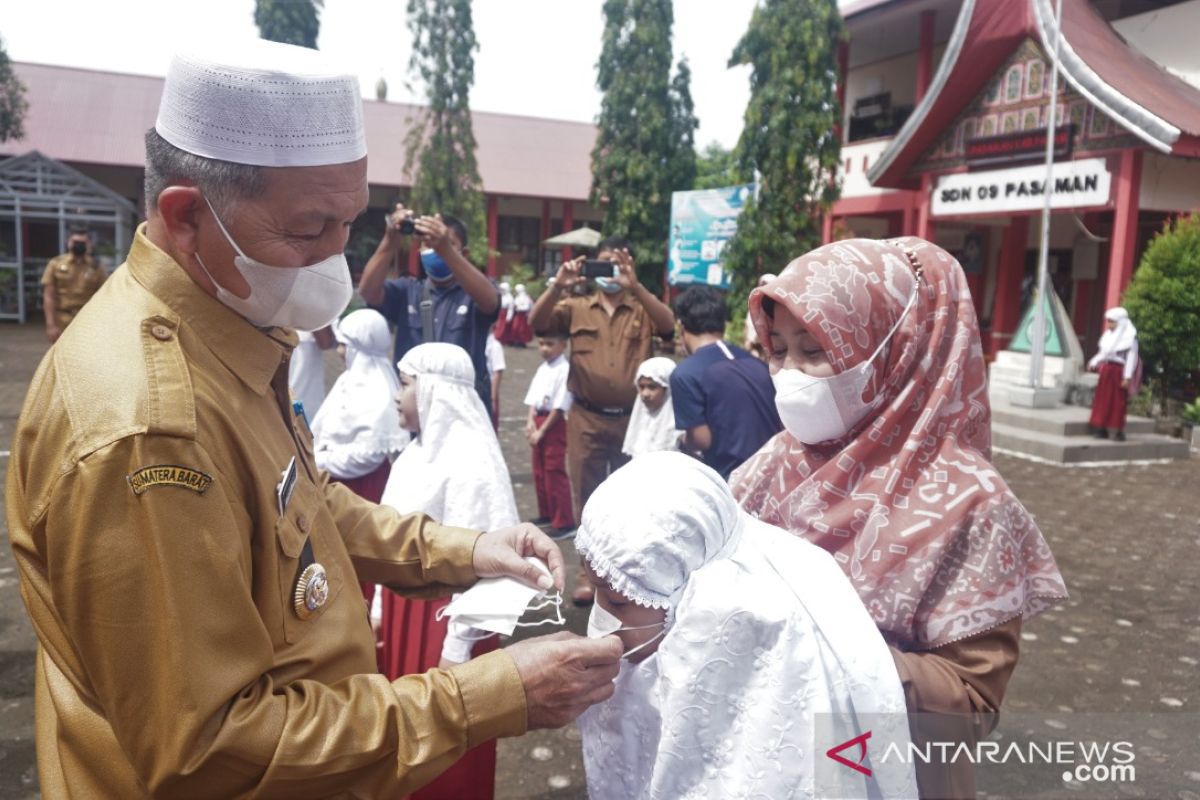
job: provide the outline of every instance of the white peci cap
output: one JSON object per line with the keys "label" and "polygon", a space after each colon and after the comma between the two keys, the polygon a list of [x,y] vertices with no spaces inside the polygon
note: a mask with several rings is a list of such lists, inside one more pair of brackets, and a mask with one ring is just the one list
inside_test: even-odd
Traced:
{"label": "white peci cap", "polygon": [[159,135],[178,148],[195,155],[242,164],[275,167],[317,166],[355,162],[367,154],[360,90],[356,76],[335,70],[323,54],[311,49],[257,39],[226,47],[221,53],[176,53],[167,73],[155,127]]}

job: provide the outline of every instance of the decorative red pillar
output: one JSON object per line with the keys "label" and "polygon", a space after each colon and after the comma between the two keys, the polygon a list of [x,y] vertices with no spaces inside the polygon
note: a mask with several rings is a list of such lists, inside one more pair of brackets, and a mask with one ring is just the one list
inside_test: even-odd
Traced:
{"label": "decorative red pillar", "polygon": [[933,67],[934,34],[936,17],[936,10],[927,10],[920,13],[919,44],[915,92],[915,101],[919,104],[925,95],[932,79]]}
{"label": "decorative red pillar", "polygon": [[[564,233],[574,229],[573,208],[573,201],[564,198],[563,203],[562,225]],[[564,247],[562,253],[562,257],[565,262],[574,258],[572,248],[568,247]]]}
{"label": "decorative red pillar", "polygon": [[823,216],[822,227],[822,244],[830,244],[833,240],[833,230],[835,222],[835,217],[832,210],[828,210]]}
{"label": "decorative red pillar", "polygon": [[1028,238],[1030,217],[1024,215],[1013,217],[1003,234],[998,260],[996,290],[991,321],[991,356],[1008,346],[1019,323],[1021,286],[1024,276],[1024,269]]}
{"label": "decorative red pillar", "polygon": [[496,254],[498,250],[498,198],[494,195],[488,195],[487,200],[487,239],[489,252],[487,262],[487,274],[489,278],[497,278]]}
{"label": "decorative red pillar", "polygon": [[1110,245],[1110,256],[1105,301],[1108,308],[1120,305],[1121,296],[1132,276],[1137,238],[1137,229],[1140,206],[1140,186],[1142,166],[1142,151],[1133,149],[1121,151],[1114,192],[1114,222]]}

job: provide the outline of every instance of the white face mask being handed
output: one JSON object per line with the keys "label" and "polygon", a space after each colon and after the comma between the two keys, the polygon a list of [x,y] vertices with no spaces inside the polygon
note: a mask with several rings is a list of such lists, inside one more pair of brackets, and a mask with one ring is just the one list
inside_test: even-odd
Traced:
{"label": "white face mask being handed", "polygon": [[593,604],[589,617],[587,634],[588,638],[601,638],[622,631],[642,630],[657,627],[663,628],[660,632],[650,639],[638,645],[623,653],[621,658],[627,660],[638,651],[650,645],[665,634],[665,621],[641,626],[622,626],[621,620],[605,609],[598,602]]}
{"label": "white face mask being handed", "polygon": [[[448,616],[454,625],[468,627],[508,636],[512,634],[516,627],[534,627],[545,624],[566,624],[561,612],[562,595],[556,592],[552,596],[511,577],[479,579],[469,590],[455,596],[451,602],[437,613],[437,620]],[[538,610],[551,606],[555,607],[555,616],[534,622],[522,623],[517,622],[533,601],[540,598],[540,602],[530,610]],[[549,571],[540,560],[532,556],[527,556],[526,560],[538,567],[544,574],[549,575]]]}
{"label": "white face mask being handed", "polygon": [[917,298],[917,287],[894,325],[871,356],[861,363],[841,373],[828,377],[813,377],[797,369],[781,369],[772,377],[776,390],[775,403],[785,429],[803,443],[811,445],[842,438],[860,422],[872,406],[862,401],[862,395],[873,375],[873,362],[894,334]]}
{"label": "white face mask being handed", "polygon": [[330,324],[349,304],[353,291],[348,265],[344,253],[337,253],[315,264],[298,268],[273,267],[249,258],[234,241],[206,197],[205,201],[225,238],[237,253],[233,263],[250,287],[250,295],[243,300],[223,287],[215,280],[197,252],[196,260],[214,285],[220,301],[258,327],[282,327],[305,331],[318,330]]}

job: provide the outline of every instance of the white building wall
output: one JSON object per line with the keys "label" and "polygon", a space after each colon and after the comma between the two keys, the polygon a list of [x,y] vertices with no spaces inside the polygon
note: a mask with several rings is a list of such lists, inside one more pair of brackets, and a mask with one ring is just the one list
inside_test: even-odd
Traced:
{"label": "white building wall", "polygon": [[1200,160],[1174,158],[1148,151],[1143,154],[1143,165],[1140,192],[1140,209],[1147,210],[1181,212],[1200,210]]}
{"label": "white building wall", "polygon": [[1162,9],[1112,21],[1111,26],[1132,45],[1142,53],[1189,83],[1200,88],[1200,47],[1197,43],[1197,36],[1200,32],[1200,0],[1190,0]]}

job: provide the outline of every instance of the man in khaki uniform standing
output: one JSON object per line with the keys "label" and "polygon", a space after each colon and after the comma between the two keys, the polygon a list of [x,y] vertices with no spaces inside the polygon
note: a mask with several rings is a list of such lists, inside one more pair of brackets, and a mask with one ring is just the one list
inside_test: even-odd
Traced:
{"label": "man in khaki uniform standing", "polygon": [[43,308],[45,317],[47,337],[51,343],[55,342],[81,309],[91,298],[104,282],[107,276],[103,268],[94,261],[90,254],[90,237],[87,230],[72,230],[68,243],[68,252],[55,257],[48,262],[40,282],[43,288]]}
{"label": "man in khaki uniform standing", "polygon": [[[388,680],[376,672],[373,638],[357,581],[377,582],[409,594],[442,594],[488,576],[512,576],[548,590],[562,587],[563,560],[554,543],[529,524],[481,534],[367,503],[315,468],[311,437],[289,402],[286,377],[297,328],[313,330],[332,322],[351,296],[344,250],[351,222],[367,205],[366,150],[357,80],[329,71],[316,51],[259,41],[227,58],[176,56],[168,73],[158,120],[147,136],[147,223],[138,230],[129,257],[49,352],[34,378],[13,443],[6,499],[9,529],[24,596],[39,642],[36,683],[39,774],[46,798],[399,797],[427,783],[476,743],[566,723],[611,693],[622,646],[616,636],[593,640],[562,633],[513,645],[453,668]],[[538,556],[554,577],[542,576],[523,556]]]}
{"label": "man in khaki uniform standing", "polygon": [[[568,471],[575,492],[577,520],[594,489],[613,471],[628,461],[621,449],[637,392],[634,383],[638,366],[651,355],[653,336],[670,336],[674,329],[674,313],[639,282],[627,240],[611,236],[597,246],[597,260],[614,262],[618,274],[611,278],[602,277],[595,280],[596,291],[585,297],[568,297],[569,290],[583,280],[580,275],[584,257],[563,263],[550,287],[537,299],[529,317],[534,332],[548,331],[569,337],[570,351],[568,387],[575,398],[568,419]],[[592,603],[594,592],[582,567],[577,575],[577,586],[573,599],[579,606]]]}

